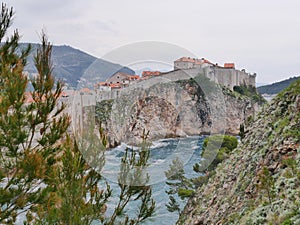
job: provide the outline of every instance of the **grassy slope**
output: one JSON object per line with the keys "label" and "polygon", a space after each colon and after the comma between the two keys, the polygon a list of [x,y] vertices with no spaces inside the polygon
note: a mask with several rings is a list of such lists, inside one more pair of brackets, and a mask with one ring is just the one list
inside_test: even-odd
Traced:
{"label": "grassy slope", "polygon": [[[196,195],[189,200],[184,212],[179,219],[178,224],[287,224],[300,224],[300,150],[299,146],[300,138],[300,79],[287,89],[279,94],[270,104],[266,106],[246,128],[246,135],[242,142],[229,158],[219,165],[216,170],[216,174],[209,180],[208,184],[199,188]],[[269,172],[264,175],[264,171]]]}

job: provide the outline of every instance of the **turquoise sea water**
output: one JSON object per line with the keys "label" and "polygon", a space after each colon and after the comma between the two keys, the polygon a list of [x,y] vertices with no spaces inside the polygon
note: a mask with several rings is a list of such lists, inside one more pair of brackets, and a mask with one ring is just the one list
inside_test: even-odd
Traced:
{"label": "turquoise sea water", "polygon": [[[150,167],[148,171],[153,192],[153,196],[156,202],[156,212],[154,217],[148,220],[143,224],[150,225],[170,225],[175,224],[178,218],[178,213],[170,213],[165,206],[169,200],[166,190],[168,190],[168,185],[166,185],[166,178],[164,172],[168,170],[172,160],[178,157],[184,164],[186,175],[189,178],[198,176],[200,175],[193,171],[193,165],[198,162],[199,162],[204,138],[203,136],[195,136],[191,137],[174,139],[165,139],[154,142],[151,147],[150,160],[149,158]],[[118,187],[117,182],[117,175],[119,171],[119,164],[121,157],[122,157],[127,146],[123,144],[123,145],[117,147],[108,152],[106,156],[106,164],[103,170],[104,176],[109,183],[113,191],[114,196],[108,206],[107,214],[109,215],[113,209],[117,201]],[[132,202],[127,209],[127,213],[131,216],[134,216],[136,212],[136,203]],[[182,207],[184,206],[187,200],[181,200]]]}

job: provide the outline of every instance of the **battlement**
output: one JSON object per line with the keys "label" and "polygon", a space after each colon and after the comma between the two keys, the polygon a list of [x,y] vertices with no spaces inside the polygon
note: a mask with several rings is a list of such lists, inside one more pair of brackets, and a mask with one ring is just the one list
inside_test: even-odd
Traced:
{"label": "battlement", "polygon": [[187,57],[182,57],[174,61],[174,70],[182,70],[186,73],[190,70],[199,70],[199,73],[204,71],[204,75],[208,77],[211,80],[215,82],[223,85],[232,90],[234,86],[248,85],[249,86],[255,86],[256,74],[247,73],[245,69],[239,70],[235,68],[235,63],[224,63],[224,66],[221,66],[216,63],[213,63],[208,60],[204,58],[199,59],[195,58]]}

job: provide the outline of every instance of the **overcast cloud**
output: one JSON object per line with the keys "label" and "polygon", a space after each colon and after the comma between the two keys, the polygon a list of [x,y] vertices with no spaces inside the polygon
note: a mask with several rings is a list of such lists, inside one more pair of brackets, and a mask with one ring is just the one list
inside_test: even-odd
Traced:
{"label": "overcast cloud", "polygon": [[249,1],[234,0],[220,1],[212,0],[208,1],[196,0],[185,1],[173,0],[153,0],[149,1],[139,0],[112,0],[108,1],[100,0],[73,1],[69,0],[9,0],[9,6],[13,6],[16,13],[13,28],[17,28],[22,35],[22,42],[39,42],[38,33],[44,28],[53,44],[58,45],[65,44],[80,49],[97,57],[101,57],[117,47],[140,41],[161,41],[180,46],[192,52],[199,57],[204,57],[212,61],[221,64],[225,62],[235,62],[238,69],[246,68],[249,72],[257,72],[257,82],[269,83],[287,78],[296,75],[300,75],[300,28],[300,2],[296,0],[275,0],[271,1],[255,0]]}

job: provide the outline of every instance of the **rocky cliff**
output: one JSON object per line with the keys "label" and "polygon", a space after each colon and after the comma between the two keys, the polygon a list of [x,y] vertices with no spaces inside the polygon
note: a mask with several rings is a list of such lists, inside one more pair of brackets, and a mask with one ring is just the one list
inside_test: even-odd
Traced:
{"label": "rocky cliff", "polygon": [[113,140],[113,142],[123,142],[135,145],[140,142],[143,131],[149,131],[149,135],[148,140],[153,140],[172,137],[192,135],[197,135],[205,133],[220,133],[224,132],[234,134],[238,134],[240,125],[248,117],[254,114],[259,105],[250,98],[239,94],[219,86],[202,76],[199,76],[192,79],[162,82],[145,81],[140,83],[136,86],[119,93],[119,97],[114,100],[109,100],[103,101],[97,104],[96,111],[99,120],[105,128],[108,134]]}
{"label": "rocky cliff", "polygon": [[231,154],[229,158],[219,165],[215,171],[216,173],[209,179],[208,183],[197,190],[195,195],[188,202],[177,224],[199,224],[252,224],[300,224],[300,149],[299,145],[300,141],[300,80],[281,93],[259,113],[255,117],[246,128],[246,133],[244,138],[235,151]]}

